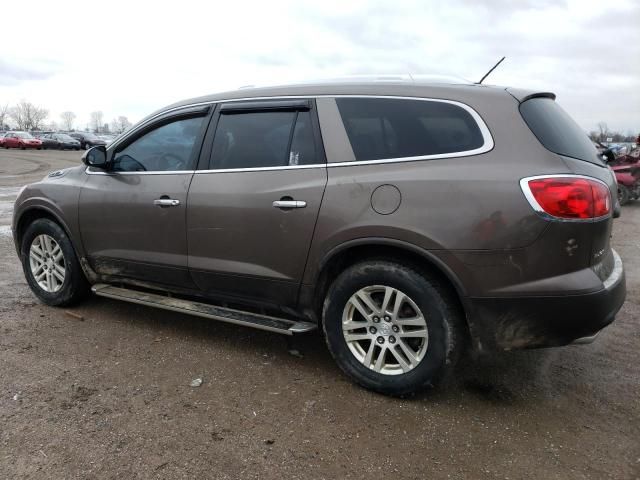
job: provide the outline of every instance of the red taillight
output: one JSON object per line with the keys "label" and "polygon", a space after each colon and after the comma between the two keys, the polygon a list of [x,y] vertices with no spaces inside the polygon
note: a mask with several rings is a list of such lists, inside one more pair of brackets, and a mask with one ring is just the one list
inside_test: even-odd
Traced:
{"label": "red taillight", "polygon": [[531,178],[523,180],[522,186],[526,196],[534,208],[554,217],[569,219],[586,219],[595,218],[607,215],[610,211],[611,205],[611,197],[609,189],[604,183],[590,178],[574,176],[555,176]]}

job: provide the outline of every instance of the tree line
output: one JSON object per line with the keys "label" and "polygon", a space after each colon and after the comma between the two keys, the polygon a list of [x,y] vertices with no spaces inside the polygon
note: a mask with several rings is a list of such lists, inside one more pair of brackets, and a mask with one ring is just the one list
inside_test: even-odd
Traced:
{"label": "tree line", "polygon": [[591,130],[589,133],[589,137],[594,141],[603,143],[610,142],[617,143],[624,142],[635,143],[640,136],[640,133],[636,134],[630,131],[624,134],[618,131],[610,130],[606,122],[599,122],[597,125],[597,130]]}
{"label": "tree line", "polygon": [[[27,131],[54,130],[72,131],[76,129],[76,114],[71,111],[61,112],[59,122],[53,120],[47,121],[50,113],[47,109],[25,100],[21,101],[12,107],[8,104],[0,105],[0,129],[7,130],[11,128]],[[95,111],[90,113],[90,119],[84,130],[96,133],[112,133],[119,134],[131,127],[131,123],[126,116],[118,116],[109,123],[104,121],[103,111]]]}

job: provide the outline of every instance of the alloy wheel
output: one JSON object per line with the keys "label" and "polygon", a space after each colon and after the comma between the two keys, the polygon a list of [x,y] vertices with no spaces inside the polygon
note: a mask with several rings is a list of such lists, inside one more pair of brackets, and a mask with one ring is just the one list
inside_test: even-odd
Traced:
{"label": "alloy wheel", "polygon": [[344,338],[350,351],[360,363],[376,372],[387,375],[396,375],[408,372],[417,366],[425,356],[428,346],[429,335],[425,317],[412,299],[400,290],[387,286],[375,285],[362,288],[350,297],[344,309],[342,319],[342,329]]}
{"label": "alloy wheel", "polygon": [[59,244],[50,236],[45,234],[41,234],[34,238],[29,251],[29,257],[31,272],[36,282],[43,291],[50,293],[54,293],[61,289],[64,283],[66,272],[66,267],[63,253]]}

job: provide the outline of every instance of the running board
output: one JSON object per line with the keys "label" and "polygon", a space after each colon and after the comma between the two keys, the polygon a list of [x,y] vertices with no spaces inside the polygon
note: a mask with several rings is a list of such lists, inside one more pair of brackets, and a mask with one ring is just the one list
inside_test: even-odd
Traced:
{"label": "running board", "polygon": [[263,315],[192,301],[156,294],[102,284],[92,285],[92,290],[96,295],[100,296],[187,314],[274,332],[287,335],[309,332],[317,328],[316,324],[309,322],[291,320]]}

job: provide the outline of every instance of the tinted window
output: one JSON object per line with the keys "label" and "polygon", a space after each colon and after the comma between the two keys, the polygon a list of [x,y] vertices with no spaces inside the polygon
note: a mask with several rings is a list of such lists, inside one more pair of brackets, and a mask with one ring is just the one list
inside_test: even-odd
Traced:
{"label": "tinted window", "polygon": [[309,112],[280,111],[273,112],[233,113],[221,115],[215,135],[211,163],[211,168],[220,169],[247,168],[256,168],[303,165],[315,163],[315,149],[313,141],[313,132]]}
{"label": "tinted window", "polygon": [[145,134],[123,149],[115,154],[112,166],[112,171],[176,171],[193,169],[195,161],[194,147],[200,131],[204,117],[199,117],[175,121],[157,128]]}
{"label": "tinted window", "polygon": [[603,163],[598,156],[597,152],[588,136],[564,110],[551,98],[533,98],[522,103],[520,107],[521,114],[528,126],[545,148],[558,154],[583,160],[602,165]]}
{"label": "tinted window", "polygon": [[291,166],[298,165],[308,165],[318,163],[316,160],[316,154],[314,141],[313,128],[311,121],[311,116],[310,112],[299,112],[297,117],[289,155],[289,160],[288,164]]}
{"label": "tinted window", "polygon": [[336,101],[357,161],[445,154],[468,151],[480,148],[484,142],[483,137],[478,125],[469,112],[459,106],[443,102],[400,99],[366,98],[337,98]]}

